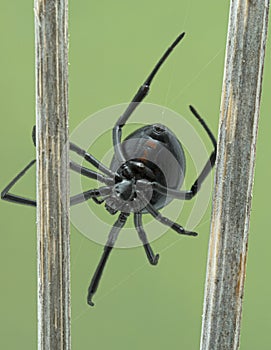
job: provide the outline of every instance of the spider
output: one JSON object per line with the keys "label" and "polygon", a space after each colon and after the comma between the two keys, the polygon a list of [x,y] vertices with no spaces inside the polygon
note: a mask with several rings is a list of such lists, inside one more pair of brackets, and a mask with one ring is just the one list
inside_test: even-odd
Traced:
{"label": "spider", "polygon": [[[101,172],[94,171],[82,166],[71,160],[70,169],[91,179],[95,179],[104,184],[104,186],[71,196],[70,201],[71,206],[78,204],[91,199],[98,204],[105,204],[106,210],[112,215],[119,213],[118,217],[111,229],[100,260],[89,286],[88,290],[87,301],[90,306],[94,306],[92,299],[97,289],[106,264],[120,231],[124,226],[130,214],[134,215],[134,224],[150,264],[154,265],[158,263],[159,255],[154,253],[150,245],[142,223],[142,215],[148,213],[161,223],[171,228],[179,234],[191,236],[197,236],[197,232],[192,232],[185,229],[177,223],[161,215],[158,211],[174,199],[185,200],[191,200],[199,191],[203,182],[210,172],[215,163],[216,155],[216,140],[205,122],[191,105],[190,110],[200,123],[208,135],[213,145],[214,149],[201,172],[189,190],[180,190],[185,174],[185,156],[181,143],[170,129],[161,124],[147,125],[138,129],[129,135],[126,139],[122,142],[122,129],[132,114],[148,93],[152,81],[159,69],[175,47],[183,38],[186,33],[181,33],[165,52],[151,72],[113,128],[113,137],[114,155],[109,168],[103,164],[92,155],[70,141],[70,150],[83,158]],[[5,187],[1,194],[3,200],[36,207],[36,201],[10,193],[9,191],[20,178],[32,167],[36,160],[34,159]],[[36,147],[36,133],[34,125],[32,133],[33,142]]]}

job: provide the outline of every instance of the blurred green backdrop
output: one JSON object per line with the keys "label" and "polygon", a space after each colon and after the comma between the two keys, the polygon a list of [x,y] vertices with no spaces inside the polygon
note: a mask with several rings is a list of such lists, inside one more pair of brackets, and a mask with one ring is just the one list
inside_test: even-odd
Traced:
{"label": "blurred green backdrop", "polygon": [[[70,59],[70,131],[88,116],[104,107],[128,101],[169,43],[182,31],[187,31],[187,37],[160,72],[146,101],[161,104],[187,115],[187,104],[195,104],[206,118],[212,129],[217,130],[223,69],[229,2],[185,0],[92,1],[72,0],[69,7]],[[196,229],[200,233],[197,239],[181,238],[171,231],[153,243],[154,250],[161,253],[161,261],[156,268],[149,266],[141,248],[114,251],[96,298],[96,306],[92,310],[85,303],[87,286],[101,253],[102,247],[90,241],[72,227],[71,232],[72,314],[72,349],[83,350],[91,348],[102,349],[182,349],[193,350],[199,348],[203,294],[208,243],[210,208]],[[34,86],[34,44],[33,1],[1,1],[0,22],[1,50],[1,171],[0,188],[4,187],[10,180],[35,154],[30,135],[35,119]],[[35,349],[37,341],[36,316],[36,257],[35,212],[32,208],[15,205],[0,201],[1,237],[0,255],[1,277],[0,320],[0,349]],[[270,121],[268,117],[271,106],[269,95],[271,87],[270,76],[270,44],[267,49],[258,143],[255,181],[250,233],[248,262],[243,314],[241,344],[241,350],[270,349],[269,335],[271,323],[270,308],[271,283],[268,277],[271,236],[269,232],[269,213],[271,192],[268,181],[270,177]],[[35,174],[32,170],[16,188],[16,192],[29,196],[35,194]],[[193,182],[193,177],[188,175],[188,183]],[[101,215],[106,215],[103,208],[99,208]],[[95,155],[99,156],[100,149],[96,149]],[[90,139],[95,136],[89,130]]]}

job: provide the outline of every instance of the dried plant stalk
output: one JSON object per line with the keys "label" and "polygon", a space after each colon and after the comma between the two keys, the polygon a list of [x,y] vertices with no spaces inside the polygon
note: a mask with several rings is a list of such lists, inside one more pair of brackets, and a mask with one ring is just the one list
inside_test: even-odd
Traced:
{"label": "dried plant stalk", "polygon": [[70,270],[69,263],[70,259],[69,240],[69,176],[68,167],[69,163],[68,152],[68,36],[67,31],[68,9],[68,0],[35,0],[36,75],[36,113],[37,165],[37,198],[38,252],[38,350],[70,350]]}
{"label": "dried plant stalk", "polygon": [[217,164],[216,168],[208,264],[206,282],[201,344],[201,350],[236,350],[239,346],[240,328],[245,276],[252,191],[254,174],[255,154],[265,50],[269,7],[269,0],[248,1],[238,0],[232,0],[231,4],[227,43],[219,130]]}

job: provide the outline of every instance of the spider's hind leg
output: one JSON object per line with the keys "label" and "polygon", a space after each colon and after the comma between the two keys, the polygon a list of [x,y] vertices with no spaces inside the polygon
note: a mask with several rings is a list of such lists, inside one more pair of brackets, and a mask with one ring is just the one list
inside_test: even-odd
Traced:
{"label": "spider's hind leg", "polygon": [[206,123],[193,106],[189,106],[191,111],[198,120],[209,137],[211,141],[213,146],[213,150],[201,172],[189,190],[179,190],[169,189],[157,182],[153,182],[152,185],[155,190],[160,193],[168,196],[172,198],[183,200],[191,200],[199,191],[204,181],[211,171],[215,164],[216,158],[217,148],[217,144],[216,140],[214,136],[209,128]]}
{"label": "spider's hind leg", "polygon": [[[156,64],[151,72],[145,81],[140,87],[124,112],[119,118],[116,123],[113,129],[113,143],[117,159],[124,163],[126,162],[126,158],[123,152],[121,145],[122,129],[134,111],[147,95],[150,89],[151,84],[153,79],[159,70],[170,54],[173,50],[184,37],[185,33],[181,33],[174,41],[168,49],[164,53]],[[132,170],[126,168],[128,172]]]}

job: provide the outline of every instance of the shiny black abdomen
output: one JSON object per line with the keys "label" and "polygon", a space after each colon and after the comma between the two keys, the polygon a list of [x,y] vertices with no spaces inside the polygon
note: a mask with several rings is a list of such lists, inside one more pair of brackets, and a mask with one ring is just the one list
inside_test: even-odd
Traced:
{"label": "shiny black abdomen", "polygon": [[[122,143],[123,150],[126,160],[131,162],[132,164],[141,163],[145,165],[146,170],[144,173],[135,171],[134,175],[136,179],[144,178],[150,181],[155,181],[169,188],[177,190],[181,187],[184,178],[186,165],[184,151],[179,141],[172,131],[165,126],[160,124],[155,124],[153,125],[149,125],[139,128],[129,135]],[[171,201],[171,199],[154,191],[151,202],[157,210],[163,207]],[[114,156],[112,160],[110,168],[115,172],[119,171],[121,165]]]}

